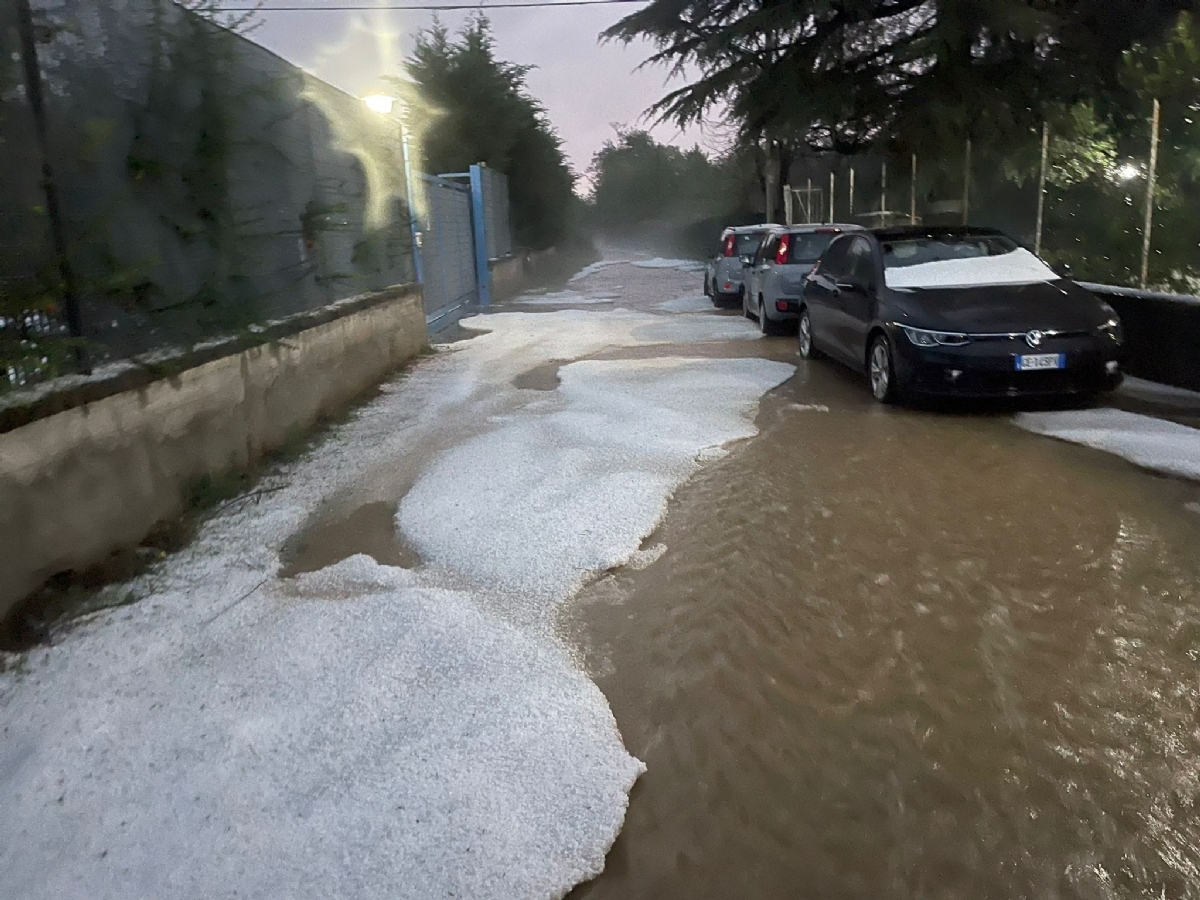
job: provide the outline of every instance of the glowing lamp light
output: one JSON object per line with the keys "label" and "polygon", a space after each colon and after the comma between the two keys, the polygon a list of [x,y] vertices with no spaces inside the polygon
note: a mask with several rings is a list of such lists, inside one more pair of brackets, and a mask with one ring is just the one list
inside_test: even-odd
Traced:
{"label": "glowing lamp light", "polygon": [[390,114],[396,102],[395,98],[389,96],[378,94],[372,94],[362,98],[363,103],[374,112],[385,115]]}
{"label": "glowing lamp light", "polygon": [[1134,180],[1142,175],[1142,171],[1141,167],[1133,163],[1125,163],[1116,168],[1114,175],[1117,180],[1122,182],[1126,182]]}

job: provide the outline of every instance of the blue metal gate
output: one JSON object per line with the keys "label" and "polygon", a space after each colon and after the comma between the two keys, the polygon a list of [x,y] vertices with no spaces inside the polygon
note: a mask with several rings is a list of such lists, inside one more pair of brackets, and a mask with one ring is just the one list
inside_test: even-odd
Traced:
{"label": "blue metal gate", "polygon": [[484,222],[486,259],[493,261],[511,256],[513,252],[509,218],[510,211],[507,176],[482,164],[471,168],[473,190],[478,191],[477,210]]}
{"label": "blue metal gate", "polygon": [[488,306],[490,302],[491,268],[493,264],[512,255],[507,178],[479,163],[470,167],[469,172],[433,176],[425,174],[420,175],[421,198],[417,211],[422,224],[418,256],[423,287],[426,318],[430,331],[434,332],[454,322],[472,305]]}
{"label": "blue metal gate", "polygon": [[424,201],[421,246],[424,305],[427,323],[432,331],[454,322],[463,310],[478,302],[479,296],[475,260],[470,187],[445,178],[423,174],[420,178]]}

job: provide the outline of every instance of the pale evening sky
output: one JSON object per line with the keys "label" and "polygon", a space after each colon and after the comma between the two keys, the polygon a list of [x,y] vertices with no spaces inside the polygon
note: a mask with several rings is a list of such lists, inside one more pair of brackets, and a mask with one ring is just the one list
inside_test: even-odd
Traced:
{"label": "pale evening sky", "polygon": [[[577,174],[584,175],[594,152],[613,134],[612,124],[636,124],[648,106],[669,90],[665,67],[636,69],[652,53],[649,44],[599,43],[598,34],[636,7],[628,4],[596,8],[580,7],[529,10],[497,9],[489,12],[498,54],[504,60],[538,66],[528,77],[530,93],[545,105],[550,119],[564,141],[565,150]],[[382,77],[399,72],[403,58],[411,51],[414,35],[434,21],[432,12],[375,10],[366,12],[261,12],[262,25],[249,36],[293,63],[347,91],[360,96],[383,89]],[[719,130],[693,128],[682,133],[672,125],[657,125],[650,130],[660,140],[689,147],[698,142],[709,153],[722,149]],[[441,20],[456,31],[469,14],[443,11]]]}

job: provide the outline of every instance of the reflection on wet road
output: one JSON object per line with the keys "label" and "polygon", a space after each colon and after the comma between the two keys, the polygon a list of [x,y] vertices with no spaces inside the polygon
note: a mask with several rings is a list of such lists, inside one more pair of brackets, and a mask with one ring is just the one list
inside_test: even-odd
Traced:
{"label": "reflection on wet road", "polygon": [[[578,900],[649,898],[997,898],[1200,897],[1200,518],[1184,508],[1199,497],[1195,487],[1138,472],[1117,459],[1022,433],[1001,417],[890,410],[875,406],[857,379],[825,363],[800,364],[796,377],[768,396],[759,414],[760,435],[704,469],[675,496],[664,524],[645,543],[666,543],[666,555],[643,571],[623,571],[590,586],[562,622],[612,706],[628,749],[648,764],[603,876],[572,894]],[[794,338],[759,341],[751,353],[793,354]]]}

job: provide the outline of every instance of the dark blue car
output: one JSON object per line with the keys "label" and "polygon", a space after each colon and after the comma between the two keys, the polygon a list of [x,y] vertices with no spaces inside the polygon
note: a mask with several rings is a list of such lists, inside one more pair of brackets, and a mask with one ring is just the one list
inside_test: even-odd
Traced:
{"label": "dark blue car", "polygon": [[799,347],[802,357],[829,356],[868,376],[873,396],[882,403],[920,395],[1001,396],[1048,395],[1096,395],[1120,384],[1123,336],[1119,319],[1111,306],[1055,271],[1003,233],[987,228],[912,227],[880,228],[841,236],[832,242],[805,283],[799,314]]}

